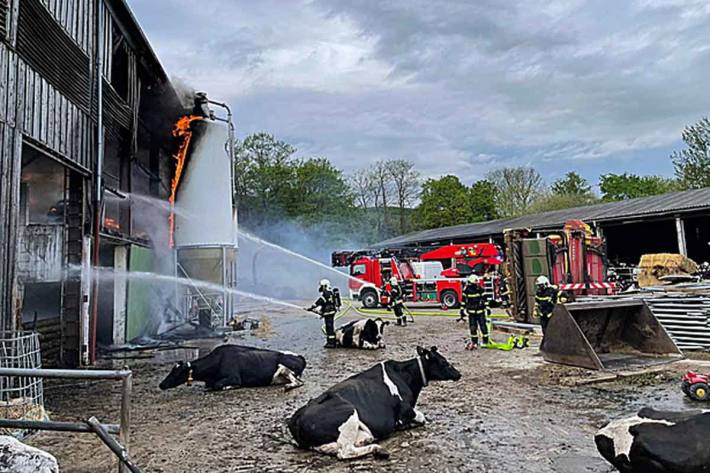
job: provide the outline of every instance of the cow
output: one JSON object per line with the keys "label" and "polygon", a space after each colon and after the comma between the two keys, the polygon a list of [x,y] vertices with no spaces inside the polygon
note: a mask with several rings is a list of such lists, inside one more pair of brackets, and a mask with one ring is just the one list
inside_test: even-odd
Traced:
{"label": "cow", "polygon": [[375,319],[366,319],[350,322],[336,329],[336,342],[338,347],[372,349],[385,348],[385,345],[383,337],[384,333],[384,326],[389,325],[390,321],[384,321],[380,318]]}
{"label": "cow", "polygon": [[300,376],[305,368],[306,364],[304,357],[290,352],[283,352],[231,344],[226,344],[217,347],[204,357],[191,361],[177,363],[166,377],[159,385],[161,390],[173,388],[183,384],[191,385],[192,381],[203,381],[207,389],[217,391],[232,387],[254,387],[281,384],[285,385],[285,390],[289,390],[303,385]]}
{"label": "cow", "polygon": [[613,421],[597,432],[594,438],[597,448],[602,456],[618,470],[623,473],[689,473],[710,472],[710,450],[708,446],[708,432],[710,432],[710,411],[694,411],[676,412],[658,411],[651,408],[643,408],[635,416]]}
{"label": "cow", "polygon": [[459,380],[461,375],[438,351],[435,346],[428,349],[417,347],[417,357],[406,361],[384,361],[335,385],[296,411],[286,423],[299,448],[309,449],[343,459],[356,458],[370,454],[385,456],[389,455],[375,441],[387,437],[397,430],[423,425],[426,421],[425,416],[415,408],[420,392],[430,381]]}

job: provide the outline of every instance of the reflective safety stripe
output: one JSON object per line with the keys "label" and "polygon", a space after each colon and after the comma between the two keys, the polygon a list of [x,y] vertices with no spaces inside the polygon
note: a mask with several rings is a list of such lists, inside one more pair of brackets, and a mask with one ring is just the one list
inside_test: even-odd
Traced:
{"label": "reflective safety stripe", "polygon": [[551,301],[552,299],[552,297],[548,296],[542,297],[544,296],[536,296],[535,299],[539,301]]}

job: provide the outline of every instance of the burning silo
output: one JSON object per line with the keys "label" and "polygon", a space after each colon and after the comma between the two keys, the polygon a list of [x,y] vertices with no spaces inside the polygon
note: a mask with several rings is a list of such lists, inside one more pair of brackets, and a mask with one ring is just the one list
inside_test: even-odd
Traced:
{"label": "burning silo", "polygon": [[[216,118],[211,111],[209,116],[193,115],[184,117],[178,121],[174,134],[183,138],[178,154],[171,201],[175,209],[171,223],[171,241],[176,251],[178,276],[211,283],[226,289],[219,291],[208,291],[196,288],[188,288],[182,299],[183,308],[191,319],[199,319],[201,325],[223,325],[232,315],[232,302],[227,289],[236,285],[237,226],[236,217],[236,207],[233,201],[233,159],[231,114],[227,119]],[[206,97],[199,94],[195,103],[206,103]]]}

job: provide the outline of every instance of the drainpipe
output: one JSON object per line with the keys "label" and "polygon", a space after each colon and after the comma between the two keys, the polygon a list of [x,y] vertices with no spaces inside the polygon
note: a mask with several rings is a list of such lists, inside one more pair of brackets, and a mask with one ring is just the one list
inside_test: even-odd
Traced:
{"label": "drainpipe", "polygon": [[[97,10],[96,69],[95,73],[96,81],[97,110],[96,141],[97,145],[96,154],[97,158],[95,176],[94,225],[92,265],[97,269],[100,265],[100,233],[102,225],[103,185],[102,178],[104,155],[103,106],[103,78],[104,46],[104,9],[103,0],[97,0]],[[94,270],[92,280],[92,307],[90,319],[89,344],[89,364],[94,364],[96,360],[96,347],[99,287],[99,273]]]}

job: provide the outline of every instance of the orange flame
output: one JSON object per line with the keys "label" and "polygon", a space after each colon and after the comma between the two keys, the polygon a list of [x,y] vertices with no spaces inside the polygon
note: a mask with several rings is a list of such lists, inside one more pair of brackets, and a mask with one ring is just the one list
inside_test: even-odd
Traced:
{"label": "orange flame", "polygon": [[205,117],[200,116],[191,115],[184,116],[177,121],[173,129],[172,133],[174,137],[182,137],[183,140],[176,155],[174,157],[177,162],[174,176],[171,181],[171,194],[169,198],[171,209],[169,216],[169,244],[171,248],[174,246],[174,239],[175,219],[174,208],[177,191],[183,172],[192,135],[190,127],[191,123],[196,120],[200,120]]}

